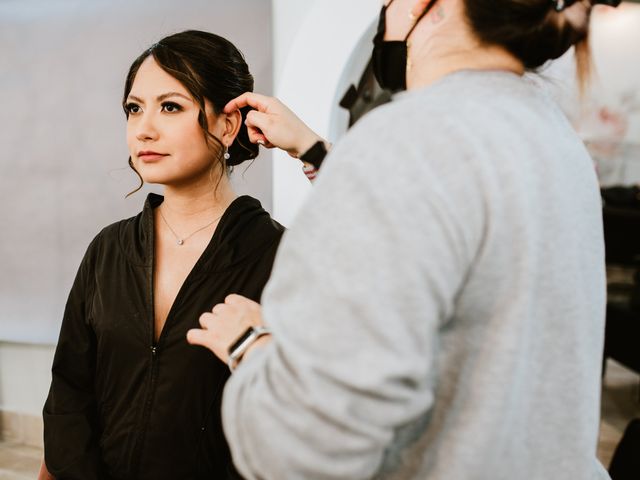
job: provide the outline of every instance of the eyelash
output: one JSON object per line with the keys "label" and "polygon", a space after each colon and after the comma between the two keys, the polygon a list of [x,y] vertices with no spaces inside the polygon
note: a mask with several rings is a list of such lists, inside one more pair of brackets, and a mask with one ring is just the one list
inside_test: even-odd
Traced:
{"label": "eyelash", "polygon": [[[165,102],[161,104],[161,105],[165,112],[170,113],[175,113],[179,112],[183,110],[181,106],[179,104],[172,102]],[[174,111],[170,112],[165,109],[168,107],[170,107],[174,109]]]}
{"label": "eyelash", "polygon": [[140,108],[139,105],[138,105],[134,103],[128,103],[125,105],[125,109],[127,113],[127,115],[135,114],[139,112],[133,112],[133,109],[136,108]]}
{"label": "eyelash", "polygon": [[[179,104],[172,102],[163,102],[161,105],[163,111],[170,114],[181,112],[183,109]],[[128,114],[134,115],[140,112],[138,111],[133,112],[133,109],[140,109],[139,105],[135,103],[128,103],[124,106]],[[167,111],[168,107],[173,109],[173,111]]]}

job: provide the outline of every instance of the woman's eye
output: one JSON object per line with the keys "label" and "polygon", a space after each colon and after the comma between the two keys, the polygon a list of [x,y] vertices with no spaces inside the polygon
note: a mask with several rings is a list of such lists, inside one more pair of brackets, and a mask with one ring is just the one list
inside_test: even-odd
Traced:
{"label": "woman's eye", "polygon": [[129,114],[135,114],[140,112],[140,106],[134,103],[128,103],[125,108]]}
{"label": "woman's eye", "polygon": [[178,112],[182,110],[181,106],[175,103],[171,102],[166,102],[162,104],[162,108],[164,112],[170,113],[174,113]]}

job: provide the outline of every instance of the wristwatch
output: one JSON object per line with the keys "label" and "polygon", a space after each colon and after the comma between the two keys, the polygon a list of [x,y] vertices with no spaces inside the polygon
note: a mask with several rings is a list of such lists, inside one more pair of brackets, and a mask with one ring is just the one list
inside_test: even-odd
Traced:
{"label": "wristwatch", "polygon": [[311,165],[317,170],[319,170],[323,161],[327,154],[327,147],[324,141],[318,141],[313,145],[303,154],[298,158],[303,162],[307,163]]}
{"label": "wristwatch", "polygon": [[244,354],[253,343],[263,336],[271,334],[270,330],[263,326],[251,326],[228,348],[228,359],[227,363],[231,371],[234,371]]}

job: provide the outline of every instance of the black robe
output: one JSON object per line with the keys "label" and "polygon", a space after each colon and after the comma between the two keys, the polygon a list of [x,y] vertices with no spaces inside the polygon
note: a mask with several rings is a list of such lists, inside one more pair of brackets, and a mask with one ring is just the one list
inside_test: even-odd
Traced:
{"label": "black robe", "polygon": [[256,199],[245,196],[237,198],[224,213],[210,242],[182,286],[170,311],[158,342],[154,341],[153,287],[154,243],[154,209],[164,198],[151,193],[141,214],[106,227],[91,243],[81,264],[68,299],[52,368],[52,384],[44,409],[45,458],[48,469],[58,480],[129,479],[214,479],[237,478],[222,430],[220,409],[223,386],[229,375],[228,367],[207,350],[187,343],[186,331],[198,326],[198,317],[233,292],[258,301],[269,276],[283,227],[273,220]]}

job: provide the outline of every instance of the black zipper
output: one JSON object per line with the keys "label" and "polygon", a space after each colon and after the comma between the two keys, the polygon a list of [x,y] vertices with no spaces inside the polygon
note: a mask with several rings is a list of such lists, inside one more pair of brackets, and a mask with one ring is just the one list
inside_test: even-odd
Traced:
{"label": "black zipper", "polygon": [[133,469],[137,477],[140,469],[146,434],[148,427],[155,393],[158,374],[158,366],[157,361],[160,351],[160,347],[170,324],[175,309],[184,293],[183,292],[189,281],[195,267],[189,275],[188,275],[175,298],[164,324],[157,342],[155,342],[155,313],[153,305],[153,267],[151,270],[151,279],[149,283],[151,286],[151,294],[149,297],[151,300],[151,344],[149,348],[151,353],[150,366],[149,384],[145,401],[138,443],[135,449],[136,453],[137,463]]}
{"label": "black zipper", "polygon": [[150,243],[150,247],[149,251],[152,252],[151,264],[147,271],[147,310],[149,314],[150,335],[149,339],[150,347],[150,362],[147,391],[142,414],[140,428],[138,438],[134,450],[132,470],[134,474],[134,478],[138,477],[139,472],[141,465],[142,456],[147,429],[151,412],[151,407],[154,395],[157,376],[157,368],[158,346],[155,341],[155,321],[154,294],[153,290],[154,284],[153,280],[155,265],[155,237],[153,217],[153,212],[152,210],[150,224],[147,229],[148,236]]}
{"label": "black zipper", "polygon": [[144,407],[139,437],[134,450],[136,459],[132,469],[136,478],[139,474],[144,444],[153,402],[157,377],[157,358],[159,354],[159,348],[166,334],[175,310],[181,301],[185,290],[192,281],[192,277],[197,274],[206,252],[213,242],[220,225],[218,224],[211,239],[185,279],[178,292],[168,313],[157,341],[155,343],[155,319],[154,296],[155,250],[155,236],[153,214],[152,210],[149,231],[152,255],[151,266],[147,269],[148,301],[149,299],[148,310],[150,314],[150,343],[151,359],[149,381]]}

